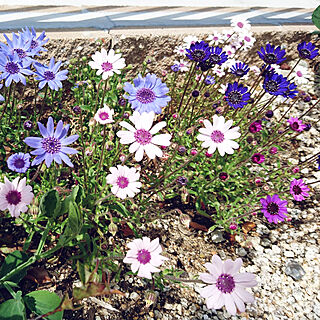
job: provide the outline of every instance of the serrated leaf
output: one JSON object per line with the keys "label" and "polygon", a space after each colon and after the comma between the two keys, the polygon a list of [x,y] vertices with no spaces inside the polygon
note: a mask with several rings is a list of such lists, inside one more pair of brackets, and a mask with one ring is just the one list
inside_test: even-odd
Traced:
{"label": "serrated leaf", "polygon": [[16,295],[15,299],[11,299],[4,302],[4,303],[0,304],[0,319],[3,320],[26,320],[25,306],[21,297],[22,294],[20,290]]}
{"label": "serrated leaf", "polygon": [[320,6],[318,6],[314,11],[312,15],[312,21],[315,26],[319,29],[320,29]]}
{"label": "serrated leaf", "polygon": [[61,209],[61,203],[58,192],[55,190],[50,190],[41,198],[40,205],[40,210],[42,214],[49,218],[54,218],[58,216],[59,216]]}

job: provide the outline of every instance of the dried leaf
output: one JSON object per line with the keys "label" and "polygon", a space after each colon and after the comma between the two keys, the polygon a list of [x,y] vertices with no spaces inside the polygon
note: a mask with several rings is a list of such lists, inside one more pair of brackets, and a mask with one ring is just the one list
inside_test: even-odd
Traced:
{"label": "dried leaf", "polygon": [[51,282],[51,279],[47,271],[42,267],[36,267],[29,269],[25,278],[29,279],[29,280],[33,281],[38,284],[42,284]]}
{"label": "dried leaf", "polygon": [[195,222],[191,221],[190,223],[190,227],[195,229],[197,230],[201,230],[205,232],[209,231],[208,230],[206,226],[199,224]]}
{"label": "dried leaf", "polygon": [[254,222],[247,221],[249,222],[245,222],[242,226],[242,229],[245,234],[249,234],[248,233],[257,226],[256,225]]}

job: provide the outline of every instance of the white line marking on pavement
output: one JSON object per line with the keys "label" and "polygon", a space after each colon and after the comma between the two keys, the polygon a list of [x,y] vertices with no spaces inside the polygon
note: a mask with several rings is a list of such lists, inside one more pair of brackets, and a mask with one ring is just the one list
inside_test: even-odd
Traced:
{"label": "white line marking on pavement", "polygon": [[30,12],[26,12],[10,13],[1,13],[0,16],[0,23],[12,21],[25,19],[32,18],[39,16],[40,17],[44,15],[51,14],[53,14],[49,12],[40,12],[34,11]]}
{"label": "white line marking on pavement", "polygon": [[199,20],[208,18],[223,14],[227,13],[226,9],[218,9],[218,10],[202,12],[194,13],[191,12],[183,16],[174,18],[171,20]]}
{"label": "white line marking on pavement", "polygon": [[166,17],[167,15],[180,14],[184,12],[182,11],[157,11],[145,12],[146,11],[131,15],[126,14],[126,16],[117,18],[112,18],[113,21],[119,21],[123,20],[128,21],[139,21],[163,17]]}
{"label": "white line marking on pavement", "polygon": [[277,14],[274,16],[266,17],[269,19],[288,19],[307,13],[304,11],[289,11],[291,12],[286,12],[278,14]]}
{"label": "white line marking on pavement", "polygon": [[271,11],[269,9],[269,11],[264,9],[261,9],[257,10],[253,10],[248,12],[242,13],[235,15],[233,15],[229,17],[224,18],[224,20],[239,19],[247,19],[268,13]]}
{"label": "white line marking on pavement", "polygon": [[312,16],[309,16],[304,18],[307,20],[311,20],[312,18]]}
{"label": "white line marking on pavement", "polygon": [[93,19],[105,17],[110,17],[108,16],[118,14],[121,12],[110,12],[102,11],[104,12],[99,11],[96,12],[76,13],[61,13],[61,16],[54,18],[39,20],[39,22],[78,22]]}

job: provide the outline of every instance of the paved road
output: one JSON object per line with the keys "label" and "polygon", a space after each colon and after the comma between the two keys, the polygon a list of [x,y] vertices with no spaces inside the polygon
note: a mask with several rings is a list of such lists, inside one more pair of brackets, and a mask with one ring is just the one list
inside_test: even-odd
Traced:
{"label": "paved road", "polygon": [[[0,31],[16,30],[26,26],[33,26],[37,29],[53,30],[57,29],[72,30],[102,30],[107,31],[120,29],[141,28],[205,27],[220,26],[229,26],[231,18],[247,18],[255,26],[261,26],[312,25],[311,16],[313,9],[303,8],[288,9],[282,8],[237,8],[233,7],[227,8],[161,7],[86,7],[64,6],[31,6],[27,7],[17,6],[0,6]],[[303,0],[308,3],[311,0]]]}

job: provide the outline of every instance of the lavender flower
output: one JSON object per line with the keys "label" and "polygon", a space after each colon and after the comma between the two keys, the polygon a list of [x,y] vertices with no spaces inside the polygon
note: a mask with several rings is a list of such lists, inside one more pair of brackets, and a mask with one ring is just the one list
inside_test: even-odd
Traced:
{"label": "lavender flower", "polygon": [[47,43],[49,39],[44,39],[46,38],[45,31],[44,31],[37,37],[35,29],[32,26],[30,31],[28,27],[24,28],[26,29],[22,29],[22,32],[19,32],[22,38],[26,43],[30,43],[30,47],[29,49],[31,56],[35,56],[35,55],[39,56],[39,52],[44,51],[48,51],[42,46]]}
{"label": "lavender flower", "polygon": [[68,166],[73,167],[73,165],[70,160],[67,154],[76,154],[78,151],[72,148],[66,146],[72,143],[78,139],[79,135],[74,135],[66,137],[69,129],[69,125],[63,126],[63,122],[60,120],[57,125],[56,129],[54,131],[54,123],[52,117],[49,117],[46,129],[39,121],[38,124],[39,128],[41,135],[42,133],[43,138],[37,137],[27,137],[24,141],[27,145],[33,148],[37,149],[31,152],[31,154],[36,156],[31,165],[36,165],[40,164],[44,159],[48,169],[53,161],[59,164],[65,162]]}
{"label": "lavender flower", "polygon": [[301,201],[305,200],[305,198],[309,196],[308,191],[310,190],[306,184],[304,183],[302,179],[296,180],[298,179],[295,179],[291,182],[290,187],[290,191],[291,195],[295,198],[293,199],[297,201]]}
{"label": "lavender flower", "polygon": [[313,43],[309,42],[309,43],[304,42],[300,43],[297,48],[299,53],[300,58],[304,59],[308,59],[312,60],[313,59],[319,54],[318,51]]}
{"label": "lavender flower", "polygon": [[258,53],[259,56],[265,63],[270,64],[279,64],[285,60],[287,58],[284,58],[286,52],[284,51],[286,50],[281,50],[281,47],[279,46],[275,48],[275,46],[273,45],[267,44],[265,50],[262,46],[259,52]]}
{"label": "lavender flower", "polygon": [[25,173],[30,166],[30,155],[28,152],[27,154],[21,153],[17,153],[12,155],[7,159],[7,164],[9,169],[16,172],[21,173]]}
{"label": "lavender flower", "polygon": [[302,121],[302,120],[297,119],[299,118],[291,117],[288,121],[289,124],[291,129],[298,132],[302,132],[306,127],[305,123],[304,125]]}
{"label": "lavender flower", "polygon": [[282,201],[277,194],[276,194],[271,197],[269,194],[266,199],[260,199],[261,204],[263,208],[260,210],[271,224],[272,222],[277,224],[279,221],[283,221],[287,216],[284,214],[288,212],[287,211],[286,204],[287,206],[287,201]]}

